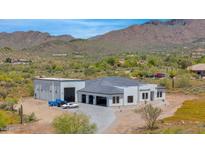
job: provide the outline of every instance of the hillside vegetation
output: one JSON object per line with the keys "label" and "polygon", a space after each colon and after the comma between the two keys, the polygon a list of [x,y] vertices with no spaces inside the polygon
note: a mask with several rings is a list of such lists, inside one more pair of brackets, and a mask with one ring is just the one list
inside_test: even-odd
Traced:
{"label": "hillside vegetation", "polygon": [[[19,64],[5,63],[1,64],[0,71],[0,100],[4,100],[8,97],[13,97],[18,99],[22,97],[31,96],[33,95],[33,80],[36,76],[57,77],[72,78],[89,79],[101,77],[106,76],[122,76],[145,81],[151,83],[156,83],[166,87],[168,91],[200,94],[204,94],[205,88],[204,81],[197,76],[197,75],[186,70],[186,67],[199,61],[203,61],[204,57],[198,60],[194,60],[187,55],[175,54],[170,55],[162,54],[152,54],[146,55],[142,53],[135,53],[137,54],[129,53],[125,53],[123,54],[114,55],[108,56],[103,56],[98,59],[92,57],[86,56],[78,56],[72,55],[64,57],[59,57],[47,56],[47,58],[40,57],[38,58],[33,57],[34,59],[32,63],[26,64]],[[161,73],[165,74],[165,78],[153,78],[153,74],[157,73]],[[175,88],[172,87],[172,79],[170,75],[175,71]]]}

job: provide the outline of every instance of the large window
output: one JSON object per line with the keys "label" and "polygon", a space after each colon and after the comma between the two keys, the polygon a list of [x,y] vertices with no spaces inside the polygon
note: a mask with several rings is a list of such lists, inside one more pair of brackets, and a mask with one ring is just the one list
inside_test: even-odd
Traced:
{"label": "large window", "polygon": [[113,104],[119,104],[119,100],[120,100],[119,96],[113,96],[112,100],[113,102]]}
{"label": "large window", "polygon": [[162,97],[162,91],[157,91],[157,97],[160,98]]}
{"label": "large window", "polygon": [[128,103],[133,103],[133,96],[128,96]]}
{"label": "large window", "polygon": [[148,93],[146,92],[147,93],[142,93],[142,99],[148,99]]}

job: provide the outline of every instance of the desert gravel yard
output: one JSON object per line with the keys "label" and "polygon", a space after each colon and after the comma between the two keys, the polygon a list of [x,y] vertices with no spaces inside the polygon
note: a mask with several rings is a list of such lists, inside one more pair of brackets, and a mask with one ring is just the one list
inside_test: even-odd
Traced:
{"label": "desert gravel yard", "polygon": [[114,122],[116,117],[114,112],[113,109],[113,108],[106,107],[94,105],[79,103],[79,108],[73,109],[66,109],[68,112],[83,113],[90,117],[91,122],[95,123],[97,126],[97,133],[102,133]]}
{"label": "desert gravel yard", "polygon": [[[63,109],[55,107],[49,107],[46,101],[36,100],[32,98],[23,98],[19,104],[23,104],[24,111],[25,115],[34,112],[39,121],[33,123],[21,125],[13,126],[11,130],[3,133],[41,133],[45,134],[46,133],[55,133],[51,125],[52,122],[55,117],[60,115],[64,113],[69,113],[74,112],[79,113],[83,113],[90,117],[91,122],[96,123],[98,129],[97,133],[128,133],[135,129],[143,126],[144,122],[140,115],[135,113],[134,110],[138,106],[114,107],[105,107],[99,106],[80,103],[80,107],[75,109]],[[197,96],[192,95],[188,95],[176,93],[177,94],[167,94],[167,100],[168,104],[164,105],[157,104],[164,110],[160,118],[168,117],[174,114],[175,111],[181,106],[184,101],[197,98]]]}
{"label": "desert gravel yard", "polygon": [[[134,111],[136,108],[136,106],[129,106],[125,107],[121,107],[121,109],[115,109],[116,119],[114,123],[104,132],[107,133],[118,133],[122,134],[127,133],[131,133],[131,131],[137,128],[144,126],[144,121],[141,117],[140,114],[135,113]],[[181,107],[182,103],[186,100],[190,100],[198,98],[198,96],[192,95],[187,95],[180,93],[174,93],[170,94],[167,94],[166,97],[166,101],[167,101],[166,105],[160,103],[155,105],[163,109],[163,111],[160,117],[160,119],[167,117],[172,116],[179,107]]]}

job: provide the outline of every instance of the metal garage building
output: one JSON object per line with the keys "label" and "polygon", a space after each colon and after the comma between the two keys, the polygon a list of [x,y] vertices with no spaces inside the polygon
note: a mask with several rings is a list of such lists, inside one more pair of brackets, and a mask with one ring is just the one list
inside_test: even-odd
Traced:
{"label": "metal garage building", "polygon": [[77,91],[85,87],[85,82],[84,80],[74,79],[56,78],[36,78],[34,81],[34,97],[37,99],[47,100],[49,101],[57,99],[67,100],[70,101],[75,102],[77,98]]}

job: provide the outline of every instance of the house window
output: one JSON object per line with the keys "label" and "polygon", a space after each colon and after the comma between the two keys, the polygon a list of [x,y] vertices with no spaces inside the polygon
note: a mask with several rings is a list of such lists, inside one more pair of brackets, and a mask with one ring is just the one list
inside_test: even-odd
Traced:
{"label": "house window", "polygon": [[142,93],[142,99],[148,99],[148,93]]}
{"label": "house window", "polygon": [[119,96],[116,97],[116,101],[119,105]]}
{"label": "house window", "polygon": [[133,96],[128,96],[128,103],[133,103]]}
{"label": "house window", "polygon": [[158,91],[157,94],[158,99],[160,97],[162,97],[162,91]]}
{"label": "house window", "polygon": [[115,101],[115,97],[111,98],[113,99],[113,104],[117,103]]}
{"label": "house window", "polygon": [[119,96],[115,96],[111,99],[113,100],[113,104],[117,104],[115,103],[119,104]]}

